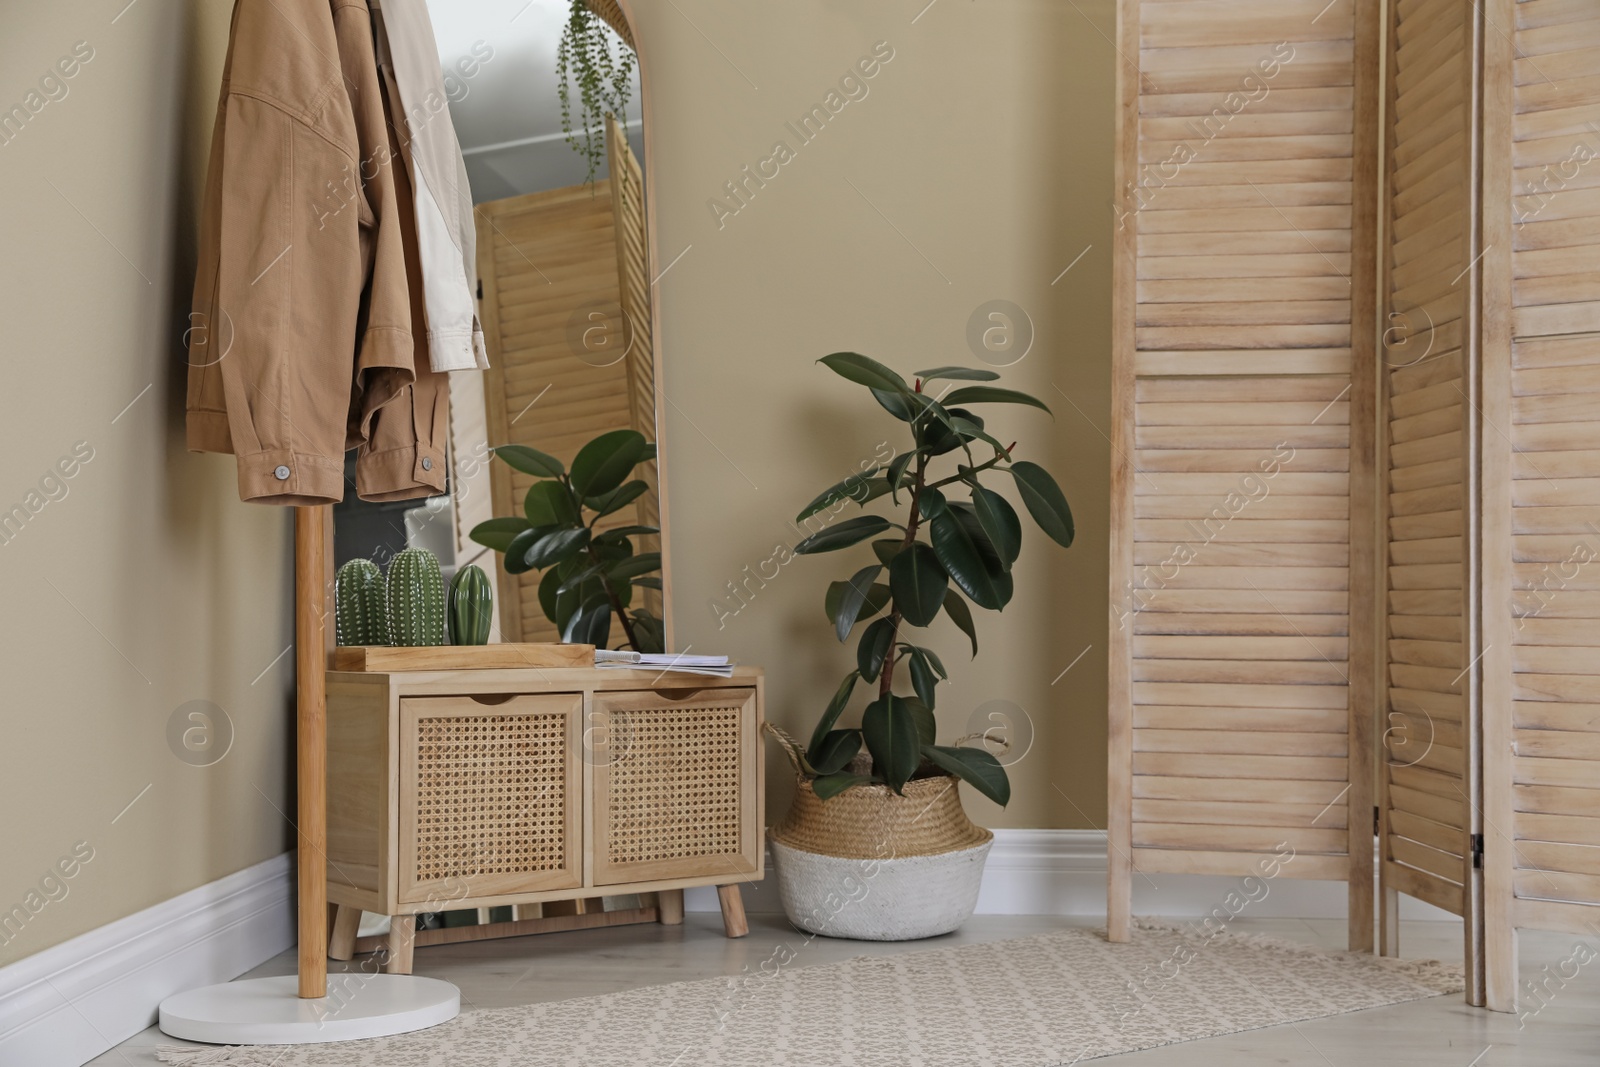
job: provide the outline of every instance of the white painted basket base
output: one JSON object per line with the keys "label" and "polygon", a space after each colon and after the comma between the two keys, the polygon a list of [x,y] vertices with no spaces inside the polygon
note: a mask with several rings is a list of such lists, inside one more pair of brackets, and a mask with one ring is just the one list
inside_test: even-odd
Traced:
{"label": "white painted basket base", "polygon": [[954,931],[972,915],[977,901],[985,860],[993,839],[970,848],[940,854],[875,860],[828,856],[792,848],[773,838],[771,844],[781,902],[790,921],[800,929],[830,937],[885,941],[927,938]]}
{"label": "white painted basket base", "polygon": [[451,983],[426,977],[380,974],[329,974],[329,997],[306,1000],[298,997],[298,979],[295,975],[243,980],[198,988],[171,996],[160,1004],[159,1027],[166,1035],[186,1040],[224,1045],[301,1044],[373,1038],[414,1031],[455,1019],[460,1009],[459,989]]}

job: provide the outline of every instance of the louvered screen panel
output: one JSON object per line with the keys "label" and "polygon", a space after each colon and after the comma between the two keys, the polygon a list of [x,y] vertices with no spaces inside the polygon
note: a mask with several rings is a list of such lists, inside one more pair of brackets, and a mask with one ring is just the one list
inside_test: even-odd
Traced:
{"label": "louvered screen panel", "polygon": [[1476,826],[1476,571],[1471,550],[1476,531],[1475,400],[1474,274],[1472,117],[1474,29],[1472,0],[1397,0],[1390,8],[1385,329],[1382,366],[1386,528],[1384,724],[1380,790],[1381,927],[1385,952],[1397,951],[1397,891],[1468,918],[1468,968],[1476,970],[1474,877],[1469,843]]}
{"label": "louvered screen panel", "polygon": [[[632,426],[652,441],[658,440],[653,336],[652,295],[642,169],[629,144],[625,132],[613,115],[606,116],[606,134],[614,217],[615,239],[621,311],[628,328],[626,365]],[[639,500],[637,510],[640,525],[660,526],[658,461],[641,464],[635,475],[651,487]],[[644,604],[660,618],[662,593],[644,589]],[[660,551],[660,538],[647,535],[637,538],[639,551]]]}
{"label": "louvered screen panel", "polygon": [[1515,926],[1589,933],[1600,920],[1600,586],[1600,5],[1588,0],[1508,1],[1487,6],[1487,17],[1508,34],[1485,33],[1484,178],[1484,419],[1506,431],[1484,430],[1485,854],[1489,1004],[1506,1011],[1515,1007]]}
{"label": "louvered screen panel", "polygon": [[[626,363],[610,181],[600,179],[592,186],[578,186],[481,204],[477,207],[479,272],[484,294],[481,306],[491,365],[484,378],[490,445],[512,443],[533,446],[568,463],[583,445],[601,433],[633,425],[634,409]],[[499,577],[501,631],[507,641],[556,641],[560,637],[538,603],[541,572],[508,575],[501,559]],[[534,479],[496,460],[490,466],[496,515],[521,515],[521,500]],[[598,530],[639,523],[638,505],[622,509],[600,521]],[[613,625],[611,645],[621,644],[622,636]]]}
{"label": "louvered screen panel", "polygon": [[1126,63],[1119,71],[1118,245],[1116,250],[1111,663],[1111,925],[1113,937],[1125,936],[1133,871],[1247,875],[1271,868],[1278,876],[1350,880],[1352,946],[1371,944],[1371,746],[1374,338],[1350,324],[1373,320],[1377,13],[1372,3],[1190,1],[1122,3],[1119,34]]}

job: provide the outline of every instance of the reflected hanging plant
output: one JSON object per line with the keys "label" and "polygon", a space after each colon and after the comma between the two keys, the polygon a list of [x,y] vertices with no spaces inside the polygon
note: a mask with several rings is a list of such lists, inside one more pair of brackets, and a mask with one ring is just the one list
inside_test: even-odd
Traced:
{"label": "reflected hanging plant", "polygon": [[[557,47],[556,68],[563,132],[569,145],[587,161],[586,182],[592,183],[605,155],[604,118],[610,112],[626,128],[625,108],[632,94],[632,76],[636,63],[636,51],[603,19],[590,9],[586,0],[571,0],[569,18]],[[578,121],[575,126],[570,92],[575,81],[579,95]]]}

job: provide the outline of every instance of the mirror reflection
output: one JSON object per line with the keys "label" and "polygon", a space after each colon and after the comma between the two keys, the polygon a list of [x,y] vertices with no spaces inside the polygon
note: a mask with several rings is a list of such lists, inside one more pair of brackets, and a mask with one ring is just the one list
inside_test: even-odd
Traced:
{"label": "mirror reflection", "polygon": [[[366,502],[349,492],[335,510],[335,563],[370,558],[381,567],[405,548],[426,548],[438,556],[445,579],[471,564],[488,571],[497,596],[491,640],[537,642],[575,639],[605,647],[661,651],[664,607],[659,568],[661,512],[649,253],[637,71],[630,28],[612,0],[433,0],[429,4],[451,117],[464,157],[475,207],[479,311],[492,369],[450,373],[449,492],[423,500]],[[525,518],[545,530],[557,511],[574,504],[588,544],[562,558],[482,533],[488,520]],[[583,446],[626,429],[651,443],[615,486],[606,478],[584,479]],[[559,462],[563,478],[541,477],[540,462],[510,462],[492,448],[520,445]]]}

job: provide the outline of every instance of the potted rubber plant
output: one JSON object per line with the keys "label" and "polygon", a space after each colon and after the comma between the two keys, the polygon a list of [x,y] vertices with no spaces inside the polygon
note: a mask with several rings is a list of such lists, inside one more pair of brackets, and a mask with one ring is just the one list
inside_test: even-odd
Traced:
{"label": "potted rubber plant", "polygon": [[[1050,410],[1031,395],[988,384],[1000,378],[993,370],[948,366],[919,371],[912,382],[867,356],[841,351],[819,361],[868,392],[886,414],[904,425],[911,446],[888,461],[847,478],[816,497],[796,518],[813,531],[793,548],[800,555],[856,550],[864,562],[827,588],[824,607],[838,641],[855,641],[854,667],[843,678],[805,744],[777,732],[799,778],[795,804],[770,833],[781,898],[792,923],[814,933],[877,940],[921,938],[951,931],[972,914],[992,834],[968,820],[960,804],[958,782],[1003,805],[1010,800],[1010,783],[1002,763],[983,747],[936,744],[935,704],[948,672],[941,658],[914,633],[945,615],[969,640],[973,657],[979,648],[972,607],[1000,612],[1014,596],[1013,568],[1022,548],[1022,523],[1014,506],[993,487],[1010,481],[1031,519],[1051,541],[1070,547],[1074,529],[1069,505],[1052,475],[988,433],[976,408],[1002,403]],[[864,686],[868,695],[857,725],[845,725],[855,692]],[[863,514],[839,518],[853,502]],[[867,884],[859,895],[847,887]]]}
{"label": "potted rubber plant", "polygon": [[536,478],[523,499],[524,517],[498,517],[479,523],[469,534],[474,541],[504,554],[505,569],[512,574],[543,570],[537,594],[541,607],[566,641],[610,648],[614,620],[628,649],[651,654],[665,651],[662,620],[646,608],[632,606],[637,587],[661,589],[660,552],[636,552],[634,538],[658,534],[659,527],[633,524],[600,529],[600,520],[623,509],[651,489],[648,481],[630,477],[635,467],[655,459],[657,449],[635,430],[623,429],[604,433],[584,445],[573,458],[570,471],[558,458],[524,445],[504,445],[491,451],[514,469]]}

